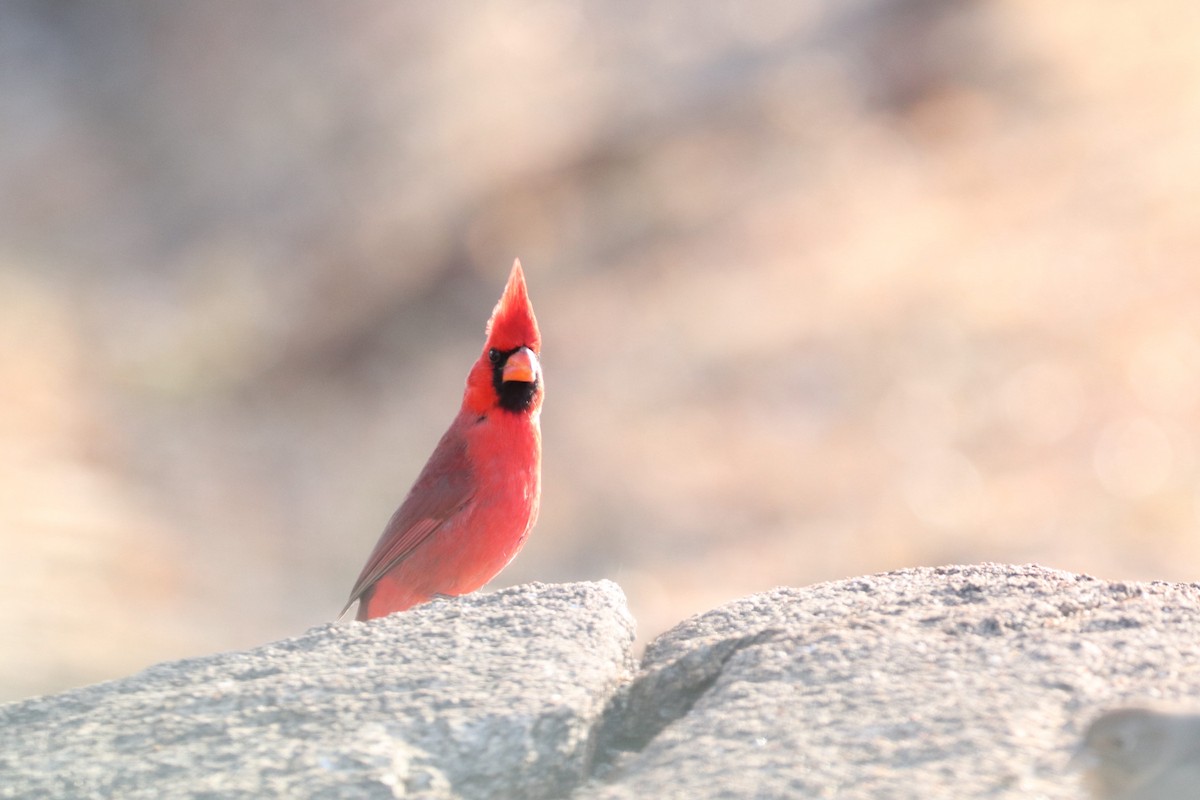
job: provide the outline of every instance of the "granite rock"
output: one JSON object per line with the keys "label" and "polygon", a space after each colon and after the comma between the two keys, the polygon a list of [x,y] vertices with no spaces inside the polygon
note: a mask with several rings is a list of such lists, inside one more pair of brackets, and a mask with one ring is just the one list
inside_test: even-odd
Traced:
{"label": "granite rock", "polygon": [[415,611],[367,623],[327,624],[298,637],[251,650],[158,665],[132,677],[47,697],[0,706],[0,796],[94,798],[254,797],[422,798],[560,797],[577,784],[590,768],[592,733],[613,691],[631,675],[633,624],[620,589],[608,582],[553,586],[528,585],[492,594],[432,602]]}
{"label": "granite rock", "polygon": [[0,797],[567,798],[586,800],[649,798],[1082,798],[1079,776],[1067,767],[1080,733],[1099,711],[1125,704],[1192,707],[1200,691],[1200,584],[1116,583],[1039,567],[985,564],[908,570],[753,595],[683,622],[650,644],[639,666],[633,665],[633,622],[616,584],[529,585],[489,594],[437,601],[378,621],[331,624],[258,649],[160,665],[125,679],[0,707]]}

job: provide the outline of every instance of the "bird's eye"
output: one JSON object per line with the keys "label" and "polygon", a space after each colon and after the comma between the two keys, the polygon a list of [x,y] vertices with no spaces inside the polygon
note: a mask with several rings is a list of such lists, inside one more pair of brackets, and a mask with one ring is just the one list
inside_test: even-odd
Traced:
{"label": "bird's eye", "polygon": [[488,353],[488,357],[491,364],[496,365],[500,363],[502,355],[497,349],[491,348]]}

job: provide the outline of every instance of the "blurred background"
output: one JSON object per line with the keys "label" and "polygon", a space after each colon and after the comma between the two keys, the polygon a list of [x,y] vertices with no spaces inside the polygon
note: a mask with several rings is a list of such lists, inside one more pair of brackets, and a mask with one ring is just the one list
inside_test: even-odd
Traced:
{"label": "blurred background", "polygon": [[513,257],[522,258],[545,341],[543,515],[526,548],[494,584],[616,579],[628,594],[643,642],[688,615],[756,591],[910,566],[982,561],[1033,562],[1114,579],[1197,580],[1200,565],[1200,9],[1185,0],[767,0],[760,2],[178,2],[135,3],[16,0],[0,7],[0,700],[126,675],[155,661],[251,646],[333,619],[384,524],[451,419]]}

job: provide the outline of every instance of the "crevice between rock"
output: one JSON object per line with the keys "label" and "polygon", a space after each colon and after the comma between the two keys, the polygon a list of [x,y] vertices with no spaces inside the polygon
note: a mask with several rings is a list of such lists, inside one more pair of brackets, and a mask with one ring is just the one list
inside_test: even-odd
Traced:
{"label": "crevice between rock", "polygon": [[752,634],[705,643],[673,661],[651,666],[643,665],[642,671],[614,694],[597,723],[592,739],[592,754],[586,778],[606,778],[620,756],[642,751],[672,722],[685,716],[715,683],[732,657],[740,651],[772,639],[781,632],[776,629],[765,629]]}

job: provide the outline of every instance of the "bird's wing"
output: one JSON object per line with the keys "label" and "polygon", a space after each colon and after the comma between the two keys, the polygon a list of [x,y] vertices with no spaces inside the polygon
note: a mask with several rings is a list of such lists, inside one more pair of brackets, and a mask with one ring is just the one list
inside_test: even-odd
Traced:
{"label": "bird's wing", "polygon": [[404,501],[391,518],[355,584],[342,614],[385,574],[406,558],[423,542],[470,502],[475,494],[475,483],[465,440],[453,424],[437,446]]}

